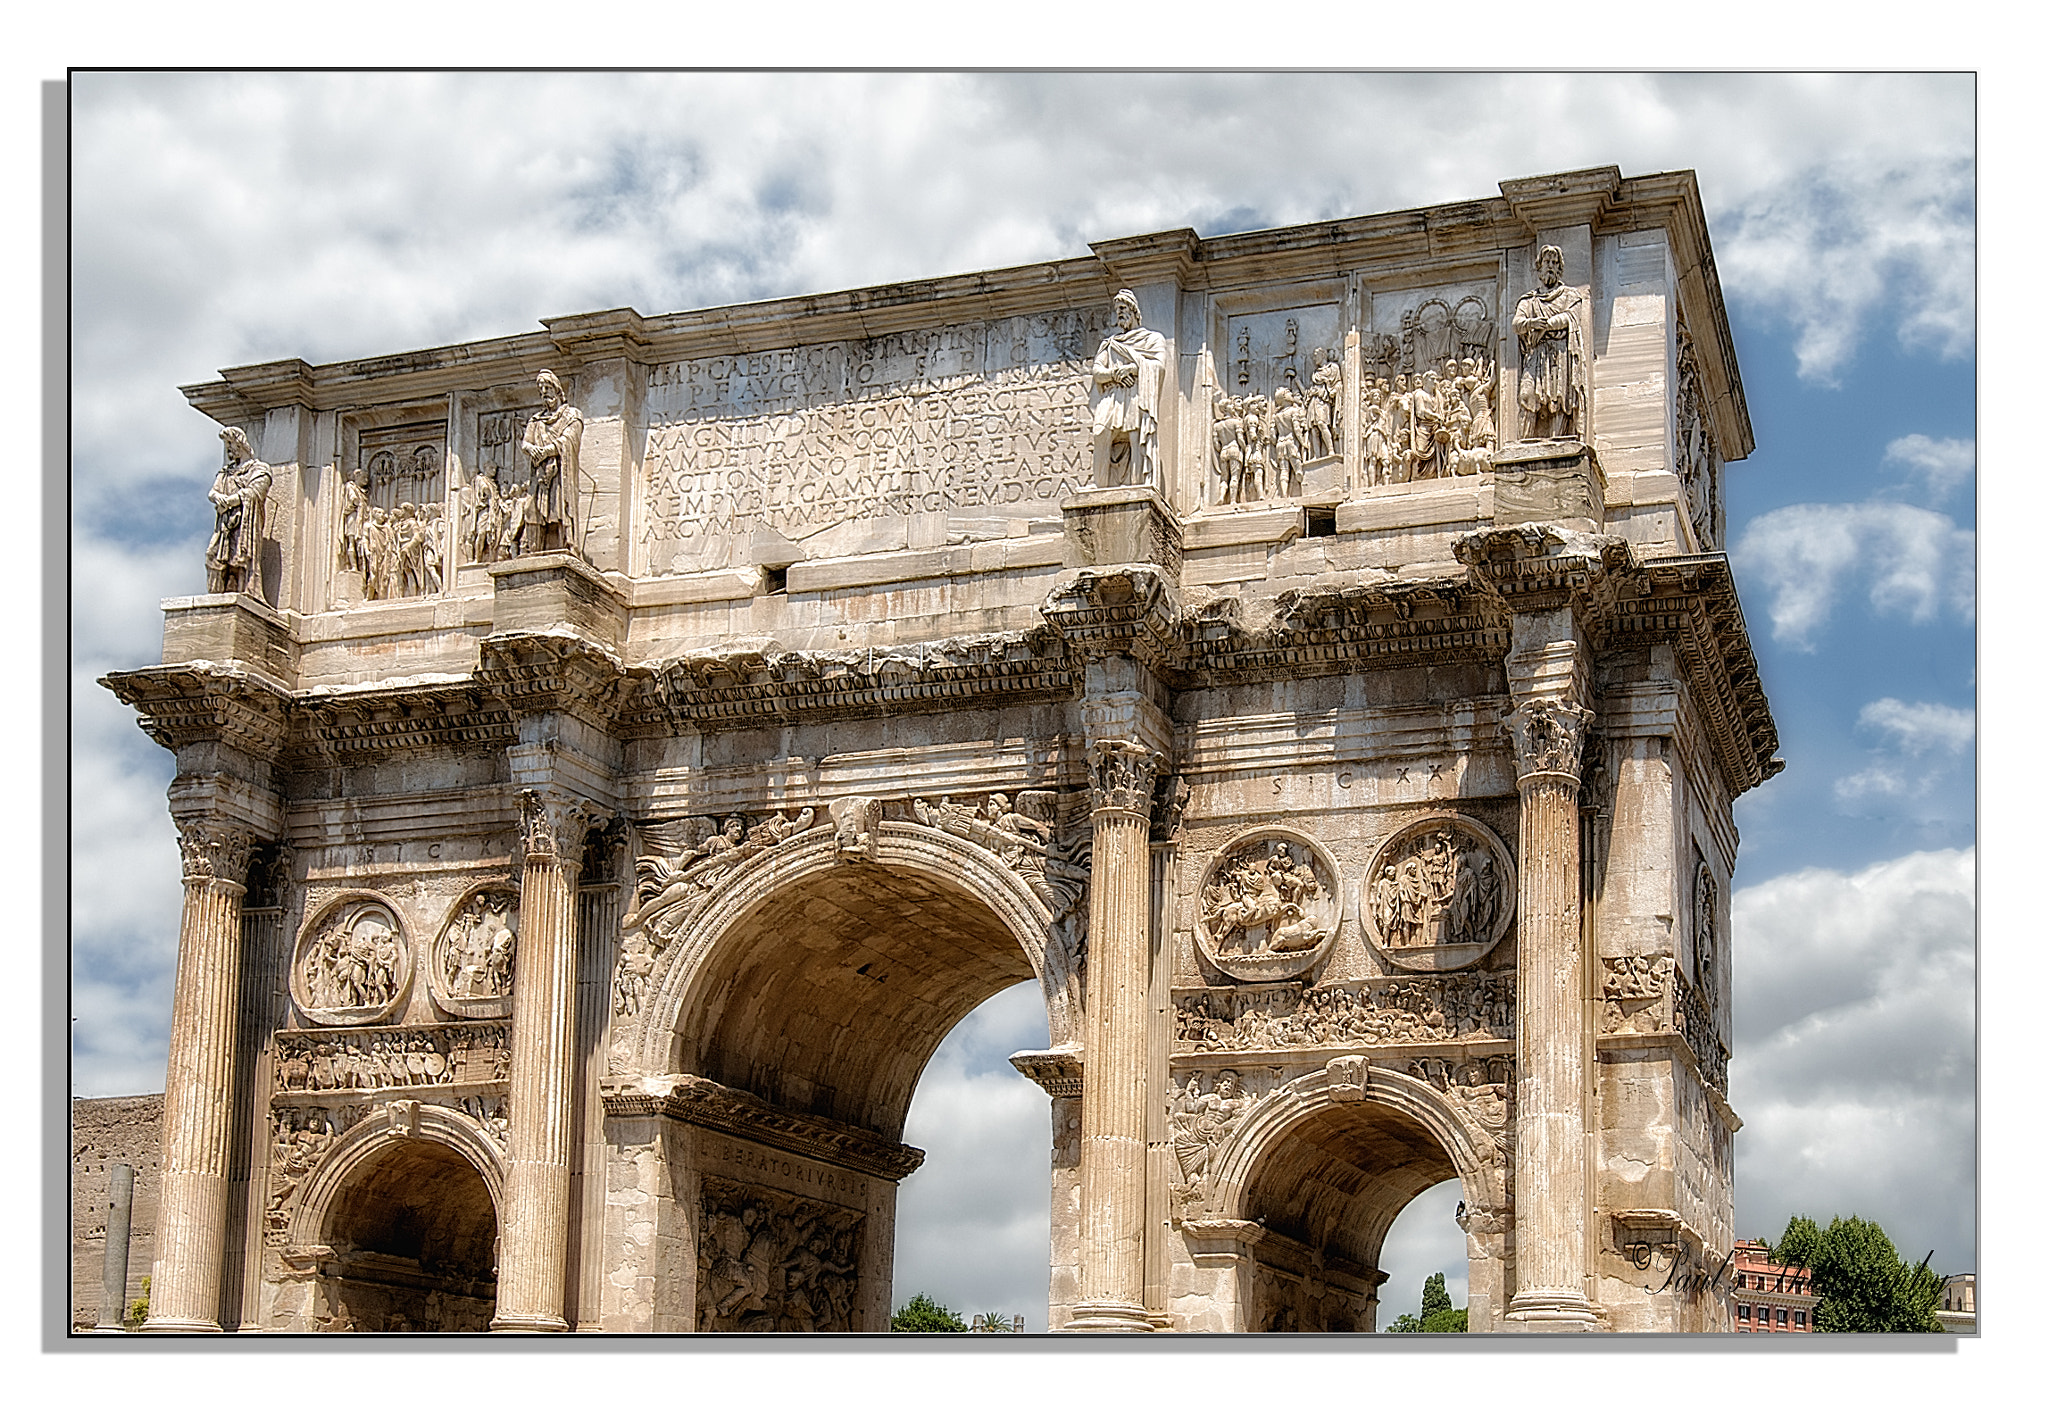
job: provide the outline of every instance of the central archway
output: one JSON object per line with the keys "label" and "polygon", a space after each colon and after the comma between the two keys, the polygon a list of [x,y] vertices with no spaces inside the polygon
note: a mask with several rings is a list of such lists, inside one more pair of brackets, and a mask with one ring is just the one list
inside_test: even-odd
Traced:
{"label": "central archway", "polygon": [[649,975],[650,998],[638,1017],[615,1030],[614,1050],[639,1068],[616,1069],[606,1098],[608,1142],[651,1195],[606,1240],[652,1242],[628,1284],[614,1271],[606,1316],[655,1330],[885,1331],[891,1287],[896,1186],[923,1158],[899,1139],[921,1073],[949,1031],[991,996],[1027,980],[1043,995],[1054,1043],[1065,1037],[1076,992],[1072,958],[1047,906],[1001,857],[970,841],[918,823],[881,823],[870,848],[850,857],[830,830],[803,835],[756,856],[727,875],[669,941]]}

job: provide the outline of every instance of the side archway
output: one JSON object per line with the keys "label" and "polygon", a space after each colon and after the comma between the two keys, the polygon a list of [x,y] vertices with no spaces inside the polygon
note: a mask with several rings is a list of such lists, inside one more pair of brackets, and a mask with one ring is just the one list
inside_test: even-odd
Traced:
{"label": "side archway", "polygon": [[1380,1252],[1395,1218],[1422,1192],[1449,1179],[1459,1180],[1465,1205],[1471,1331],[1492,1330],[1505,1300],[1509,1152],[1427,1082],[1350,1057],[1294,1079],[1260,1101],[1217,1151],[1212,1202],[1224,1224],[1259,1227],[1240,1236],[1248,1246],[1240,1269],[1237,1302],[1241,1330],[1371,1330],[1376,1324]]}
{"label": "side archway", "polygon": [[487,1134],[459,1112],[397,1099],[380,1105],[339,1139],[307,1182],[285,1256],[311,1268],[316,1276],[303,1327],[324,1331],[484,1331],[495,1309],[497,1241],[504,1176],[502,1156]]}

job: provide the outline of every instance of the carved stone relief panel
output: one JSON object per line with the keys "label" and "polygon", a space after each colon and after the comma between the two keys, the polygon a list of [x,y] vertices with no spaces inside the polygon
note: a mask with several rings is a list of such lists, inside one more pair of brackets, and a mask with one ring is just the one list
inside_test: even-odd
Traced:
{"label": "carved stone relief panel", "polygon": [[1188,1050],[1273,1049],[1309,1046],[1366,1046],[1442,1042],[1470,1038],[1514,1038],[1515,990],[1512,971],[1410,977],[1330,986],[1304,991],[1293,985],[1175,992],[1175,1044]]}
{"label": "carved stone relief panel", "polygon": [[1346,420],[1341,359],[1342,338],[1339,305],[1329,303],[1230,316],[1226,322],[1225,355],[1218,358],[1219,387],[1212,406],[1210,503],[1224,506],[1300,497],[1310,468],[1342,455]]}
{"label": "carved stone relief panel", "polygon": [[1462,816],[1440,815],[1412,823],[1388,839],[1373,858],[1361,906],[1374,947],[1389,963],[1406,970],[1447,970],[1469,965],[1488,953],[1509,929],[1515,907],[1516,877],[1506,846],[1486,827]]}
{"label": "carved stone relief panel", "polygon": [[747,564],[755,531],[775,533],[810,558],[1007,534],[1011,520],[1058,519],[1059,502],[1092,485],[1090,365],[1112,324],[1107,303],[1075,309],[743,355],[710,356],[651,368],[647,393],[648,429],[639,546],[647,569],[659,574]]}
{"label": "carved stone relief panel", "polygon": [[1718,965],[1720,956],[1718,884],[1710,867],[1703,859],[1698,859],[1695,868],[1692,903],[1693,982],[1711,1007],[1718,986]]}
{"label": "carved stone relief panel", "polygon": [[1210,1172],[1215,1155],[1224,1140],[1235,1130],[1257,1099],[1245,1089],[1238,1071],[1225,1069],[1208,1076],[1199,1070],[1188,1072],[1184,1085],[1170,1090],[1168,1118],[1173,1149],[1180,1177],[1173,1187],[1173,1208],[1177,1218],[1197,1217],[1209,1209]]}
{"label": "carved stone relief panel", "polygon": [[1681,322],[1678,328],[1677,380],[1673,404],[1674,468],[1684,487],[1688,513],[1701,549],[1712,550],[1719,541],[1721,514],[1721,463],[1713,441],[1707,410],[1705,385],[1693,341]]}
{"label": "carved stone relief panel", "polygon": [[370,896],[346,896],[329,903],[304,929],[296,945],[289,982],[295,1006],[308,1020],[320,1025],[360,1025],[388,1020],[410,991],[412,972],[411,943],[396,912],[380,899]]}
{"label": "carved stone relief panel", "polygon": [[493,887],[473,893],[455,907],[434,945],[429,971],[430,988],[437,1004],[448,1013],[465,1018],[498,1018],[509,1015],[516,953],[519,906],[518,892],[508,887]]}
{"label": "carved stone relief panel", "polygon": [[263,1229],[265,1243],[281,1246],[289,1241],[292,1218],[297,1208],[297,1195],[307,1176],[317,1167],[336,1137],[358,1122],[366,1109],[363,1104],[343,1107],[276,1107],[270,1116],[270,1141]]}
{"label": "carved stone relief panel", "polygon": [[1061,827],[1057,791],[1027,790],[1013,794],[991,793],[977,806],[957,803],[945,796],[934,802],[913,799],[910,807],[916,820],[973,842],[995,853],[1006,866],[1014,870],[1053,915],[1056,932],[1077,960],[1085,945],[1088,885],[1092,855],[1088,831],[1080,826]]}
{"label": "carved stone relief panel", "polygon": [[1602,1033],[1653,1033],[1672,1029],[1671,1001],[1672,981],[1675,965],[1671,957],[1639,954],[1602,958],[1602,992],[1603,1002]]}
{"label": "carved stone relief panel", "polygon": [[847,1208],[708,1175],[702,1177],[698,1253],[697,1330],[708,1332],[844,1332],[852,1330],[864,1214]]}
{"label": "carved stone relief panel", "polygon": [[358,576],[364,600],[392,599],[440,592],[448,573],[444,557],[446,422],[440,420],[363,429],[358,434],[356,460],[344,473],[337,567]]}
{"label": "carved stone relief panel", "polygon": [[1200,914],[1195,927],[1196,946],[1204,958],[1219,970],[1241,981],[1263,982],[1292,978],[1313,967],[1328,951],[1340,921],[1341,878],[1332,859],[1317,846],[1289,830],[1259,830],[1232,843],[1211,863],[1200,884]]}
{"label": "carved stone relief panel", "polygon": [[1485,1156],[1506,1163],[1512,1162],[1513,1144],[1515,1072],[1513,1059],[1505,1055],[1466,1059],[1424,1058],[1409,1061],[1404,1073],[1430,1085],[1453,1104],[1475,1134],[1475,1143]]}
{"label": "carved stone relief panel", "polygon": [[1498,292],[1492,280],[1373,294],[1370,326],[1363,338],[1358,410],[1363,484],[1368,487],[1489,472],[1498,438]]}
{"label": "carved stone relief panel", "polygon": [[277,1031],[274,1049],[274,1092],[283,1095],[366,1089],[504,1082],[509,1072],[508,1022],[500,1021],[414,1026],[385,1026],[370,1030]]}
{"label": "carved stone relief panel", "polygon": [[623,921],[620,954],[613,973],[613,1012],[629,1016],[639,1014],[656,959],[690,917],[704,906],[718,882],[743,862],[808,829],[817,818],[815,808],[805,806],[793,819],[778,811],[750,822],[746,816],[690,817],[635,826],[634,892]]}

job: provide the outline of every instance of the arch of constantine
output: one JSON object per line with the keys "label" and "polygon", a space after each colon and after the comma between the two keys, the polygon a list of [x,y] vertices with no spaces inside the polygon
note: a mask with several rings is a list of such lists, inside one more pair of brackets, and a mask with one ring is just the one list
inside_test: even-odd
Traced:
{"label": "arch of constantine", "polygon": [[1726,1100],[1733,800],[1782,764],[1723,551],[1723,469],[1752,437],[1694,177],[1597,169],[1515,181],[1473,202],[1202,240],[1188,229],[1098,242],[1087,257],[881,288],[650,317],[626,308],[547,320],[541,332],[344,363],[249,365],[185,392],[223,431],[206,594],[166,601],[163,663],[105,679],[177,761],[170,797],[186,873],[151,1307],[155,1330],[885,1331],[898,1185],[924,1155],[900,1139],[919,1073],[948,1030],[991,994],[1030,981],[1044,998],[1050,1046],[1012,1059],[1049,1096],[1051,1327],[1071,1331],[1373,1331],[1387,1228],[1422,1190],[1459,1182],[1474,1331],[1724,1331],[1736,1118]]}

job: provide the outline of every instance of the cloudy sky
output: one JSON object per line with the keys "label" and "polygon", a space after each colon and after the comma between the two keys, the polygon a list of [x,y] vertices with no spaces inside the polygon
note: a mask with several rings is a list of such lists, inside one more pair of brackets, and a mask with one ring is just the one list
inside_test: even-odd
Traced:
{"label": "cloudy sky", "polygon": [[[1962,76],[1094,74],[1050,75],[76,75],[72,88],[73,1092],[98,1096],[162,1088],[179,896],[175,843],[162,798],[171,763],[94,679],[157,658],[160,598],[201,590],[215,430],[175,390],[225,367],[294,355],[315,363],[531,330],[539,317],[628,304],[651,313],[1076,256],[1093,240],[1190,225],[1204,235],[1489,196],[1499,179],[1591,165],[1698,171],[1759,448],[1729,473],[1729,546],[1789,769],[1737,805],[1743,845],[1735,892],[1737,1232],[1775,1237],[1791,1214],[1876,1217],[1911,1256],[1951,1272],[1976,1267],[1975,1022],[1976,87]],[[1002,1307],[1044,1325],[1045,1102],[1001,1057],[1043,1041],[1042,1019],[1013,991],[969,1018],[927,1073],[908,1134],[932,1154],[904,1191],[897,1296],[928,1290],[965,1312]],[[1462,1302],[1462,1242],[1437,1191],[1397,1226],[1384,1317],[1413,1309],[1423,1273],[1444,1270]]]}

